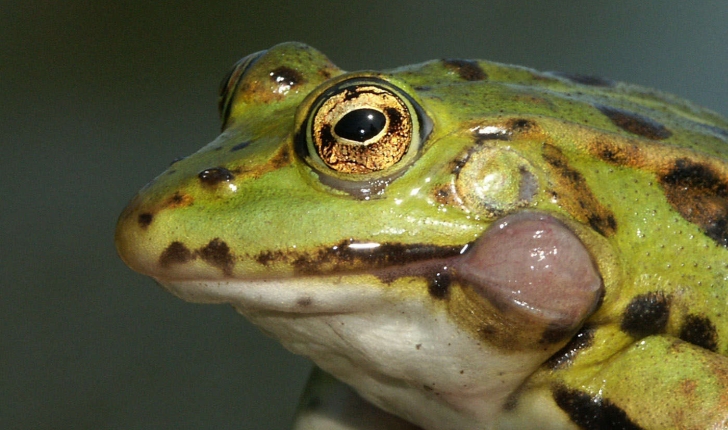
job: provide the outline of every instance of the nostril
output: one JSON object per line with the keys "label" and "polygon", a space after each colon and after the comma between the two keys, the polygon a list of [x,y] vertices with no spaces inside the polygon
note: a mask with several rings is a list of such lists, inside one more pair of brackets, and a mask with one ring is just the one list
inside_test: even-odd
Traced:
{"label": "nostril", "polygon": [[198,177],[202,184],[208,186],[213,186],[217,185],[222,182],[226,182],[230,181],[234,179],[234,174],[226,168],[220,167],[215,167],[213,168],[205,169],[198,174]]}

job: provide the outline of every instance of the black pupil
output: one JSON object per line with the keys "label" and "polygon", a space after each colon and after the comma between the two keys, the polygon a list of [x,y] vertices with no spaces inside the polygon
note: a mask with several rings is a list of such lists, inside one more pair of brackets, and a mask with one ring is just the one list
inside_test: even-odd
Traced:
{"label": "black pupil", "polygon": [[378,110],[362,108],[354,110],[343,116],[337,123],[334,130],[337,135],[343,138],[359,142],[363,142],[375,136],[381,132],[386,124],[386,118],[384,114]]}

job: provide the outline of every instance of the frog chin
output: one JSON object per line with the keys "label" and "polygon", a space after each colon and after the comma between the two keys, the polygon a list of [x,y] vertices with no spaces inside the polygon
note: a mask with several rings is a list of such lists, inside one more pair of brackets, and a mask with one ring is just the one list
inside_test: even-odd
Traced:
{"label": "frog chin", "polygon": [[361,396],[380,408],[426,428],[470,429],[488,422],[498,416],[508,398],[554,351],[534,350],[510,351],[490,345],[460,327],[442,310],[434,310],[425,299],[398,300],[386,290],[360,280],[339,277],[261,281],[185,281],[164,284],[168,289],[187,301],[215,303],[227,302],[267,334],[277,339],[292,352],[309,357],[321,368],[355,389]]}

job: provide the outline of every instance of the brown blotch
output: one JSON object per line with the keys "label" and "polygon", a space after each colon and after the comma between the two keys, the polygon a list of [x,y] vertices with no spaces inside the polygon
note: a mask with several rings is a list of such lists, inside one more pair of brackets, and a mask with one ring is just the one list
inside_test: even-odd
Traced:
{"label": "brown blotch", "polygon": [[638,167],[644,166],[645,160],[641,150],[637,145],[631,144],[620,144],[608,139],[600,138],[590,143],[588,147],[590,154],[608,163],[619,166]]}
{"label": "brown blotch", "polygon": [[456,205],[460,202],[457,197],[457,192],[454,187],[450,184],[444,184],[434,188],[432,194],[434,199],[438,204],[447,205]]}
{"label": "brown blotch", "polygon": [[524,391],[528,389],[526,384],[522,384],[508,395],[503,405],[503,410],[507,412],[515,410],[518,406],[521,397]]}
{"label": "brown blotch", "polygon": [[625,411],[616,405],[608,399],[601,396],[593,396],[586,392],[575,389],[568,388],[562,385],[558,385],[553,388],[553,398],[556,403],[569,417],[574,424],[583,429],[604,430],[611,429],[634,430],[643,428],[631,421],[631,420]]}
{"label": "brown blotch", "polygon": [[299,298],[296,302],[296,304],[301,307],[306,307],[310,306],[313,302],[312,298],[308,296],[307,296]]}
{"label": "brown blotch", "polygon": [[292,87],[299,84],[303,83],[304,79],[300,72],[285,66],[282,66],[275,69],[269,73],[270,80],[276,83],[282,85],[288,85]]}
{"label": "brown blotch", "polygon": [[580,351],[592,345],[594,340],[594,336],[596,331],[595,327],[589,325],[585,325],[581,329],[565,346],[554,354],[545,362],[545,366],[553,370],[561,369],[570,366]]}
{"label": "brown blotch", "polygon": [[688,315],[682,325],[680,331],[679,338],[694,345],[699,346],[715,353],[718,347],[718,336],[716,327],[709,318],[697,315]]}
{"label": "brown blotch", "polygon": [[154,217],[152,213],[146,212],[138,215],[137,221],[141,228],[146,229],[152,222]]}
{"label": "brown blotch", "polygon": [[164,208],[170,209],[184,207],[189,206],[193,203],[193,198],[188,194],[182,194],[179,192],[175,192],[163,205]]}
{"label": "brown blotch", "polygon": [[200,257],[206,262],[221,269],[225,275],[231,275],[234,261],[229,248],[227,244],[219,238],[215,238],[204,247],[199,250]]}
{"label": "brown blotch", "polygon": [[578,220],[588,222],[591,227],[605,237],[613,236],[617,228],[616,220],[612,212],[598,201],[589,188],[582,174],[570,166],[567,159],[563,154],[560,149],[552,145],[544,144],[542,151],[543,159],[557,172],[556,179],[558,192],[553,195],[560,200],[561,205]]}
{"label": "brown blotch", "polygon": [[728,187],[726,179],[708,165],[694,162],[688,159],[677,159],[672,168],[659,176],[659,180],[664,189],[668,202],[686,220],[699,226],[706,235],[722,246],[728,247]]}
{"label": "brown blotch", "polygon": [[266,266],[273,262],[277,262],[286,261],[285,255],[280,251],[263,251],[255,256],[255,260],[260,264]]}
{"label": "brown blotch", "polygon": [[661,124],[649,118],[633,112],[597,104],[595,107],[608,117],[614,125],[630,133],[652,140],[662,140],[670,137],[672,134],[668,129]]}
{"label": "brown blotch", "polygon": [[159,264],[163,267],[168,267],[173,264],[182,264],[194,259],[194,255],[183,243],[176,241],[170,244],[161,254],[159,258]]}
{"label": "brown blotch", "polygon": [[469,81],[479,81],[487,79],[487,75],[483,69],[479,65],[476,61],[457,59],[443,59],[443,63],[446,68],[455,72],[464,80]]}
{"label": "brown blotch", "polygon": [[530,130],[538,128],[537,124],[530,120],[526,119],[519,118],[515,118],[508,121],[507,126],[512,132],[517,133],[521,133],[530,131]]}
{"label": "brown blotch", "polygon": [[291,160],[290,153],[287,147],[282,147],[270,161],[269,165],[270,164],[273,169],[277,169],[284,166],[289,164]]}
{"label": "brown blotch", "polygon": [[635,297],[626,308],[620,326],[621,330],[633,337],[639,339],[652,335],[660,334],[665,332],[670,313],[670,297],[666,295],[661,291],[645,293]]}

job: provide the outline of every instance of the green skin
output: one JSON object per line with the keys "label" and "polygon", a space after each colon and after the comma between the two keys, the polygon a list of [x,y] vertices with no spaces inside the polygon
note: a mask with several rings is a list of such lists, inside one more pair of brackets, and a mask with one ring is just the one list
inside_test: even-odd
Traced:
{"label": "green skin", "polygon": [[[728,425],[727,295],[728,259],[728,122],[718,115],[677,98],[640,87],[591,78],[550,73],[482,61],[442,60],[380,72],[344,73],[314,48],[289,42],[241,60],[225,82],[220,96],[223,134],[195,154],[176,163],[139,192],[120,217],[116,233],[117,250],[131,268],[152,277],[179,296],[192,301],[227,302],[295,352],[310,356],[322,370],[314,373],[298,413],[296,428],[382,428],[386,429],[529,428],[714,428]],[[598,293],[566,305],[575,309],[566,323],[498,304],[459,277],[458,255],[506,216],[519,213],[546,214],[568,230],[585,249],[601,282]],[[309,143],[309,117],[328,89],[352,77],[390,84],[413,112],[415,130],[425,138],[411,146],[401,164],[367,174],[334,171],[320,161]],[[373,341],[330,334],[333,320],[357,332],[374,325],[406,327],[413,345],[400,345],[378,332]],[[455,269],[445,292],[433,290],[433,269],[452,263]],[[545,344],[539,340],[556,322],[567,333]],[[514,373],[490,370],[488,363],[516,363]],[[495,320],[499,328],[485,335],[481,329]],[[429,352],[427,358],[409,355],[415,348]],[[504,383],[497,391],[492,385],[497,377]],[[487,182],[486,174],[495,174],[499,181]],[[401,256],[416,249],[414,258]]]}

